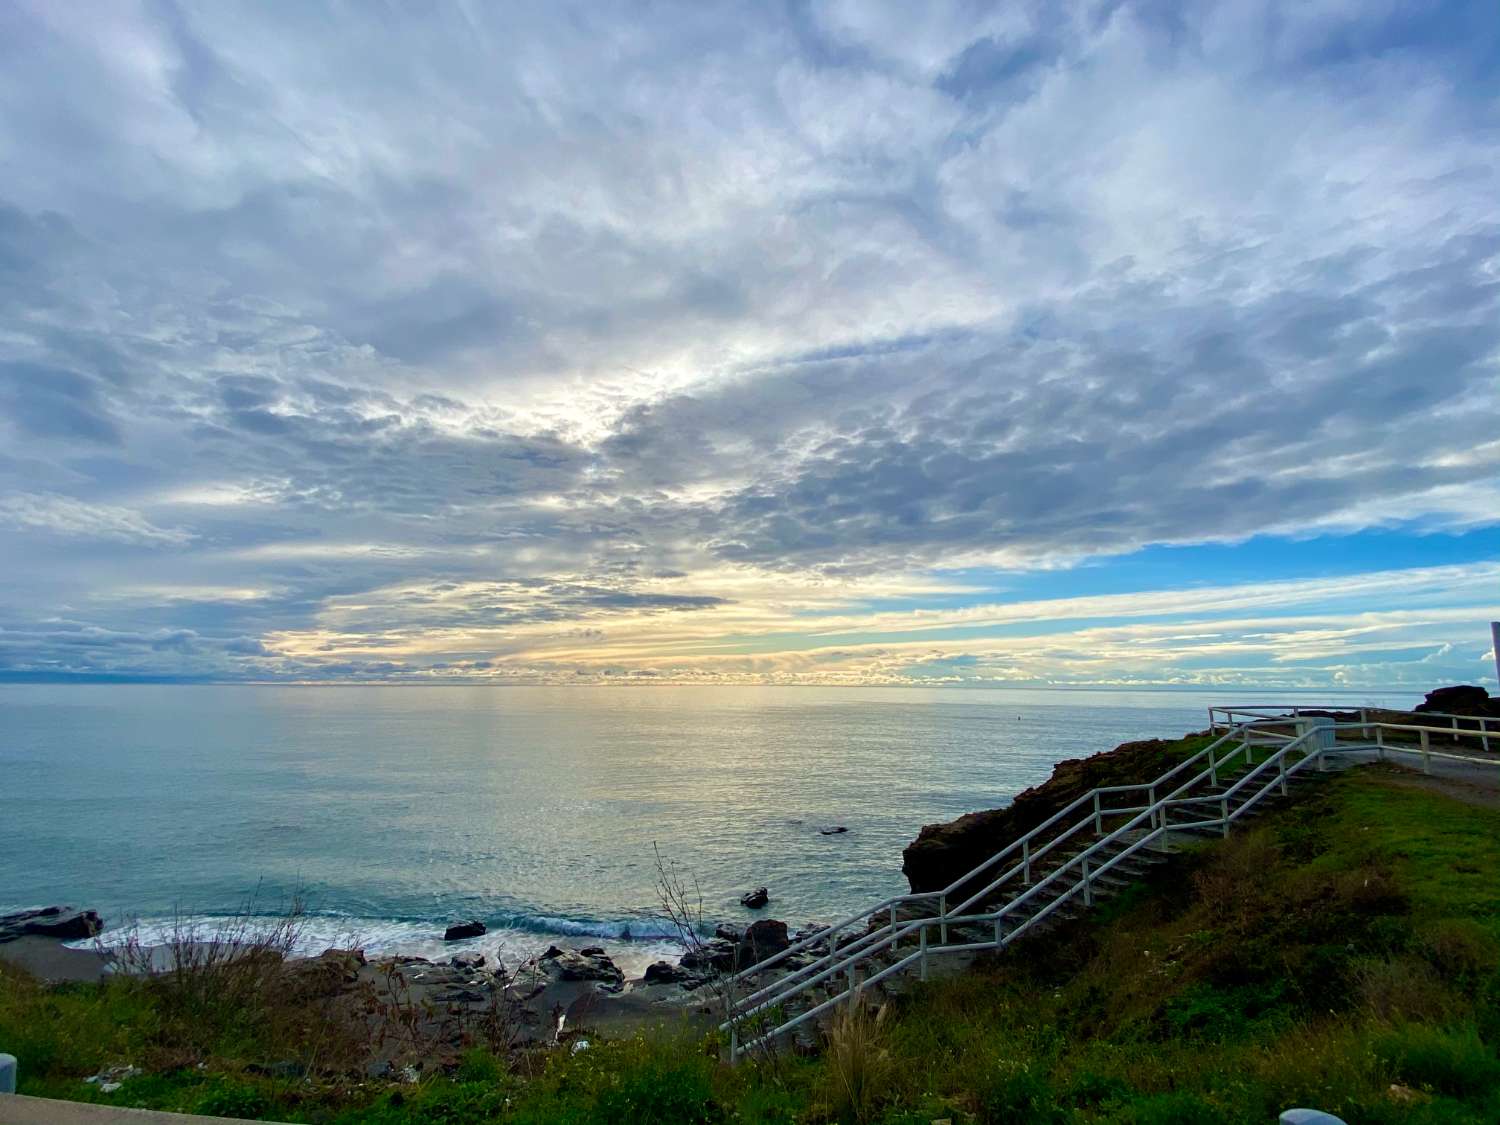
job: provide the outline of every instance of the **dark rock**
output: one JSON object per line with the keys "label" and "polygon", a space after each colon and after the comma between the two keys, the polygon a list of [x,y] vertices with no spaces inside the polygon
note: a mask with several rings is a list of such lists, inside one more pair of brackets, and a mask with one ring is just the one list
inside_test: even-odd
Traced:
{"label": "dark rock", "polygon": [[643,978],[647,984],[666,983],[681,983],[693,978],[693,973],[679,965],[675,965],[665,961],[658,961],[647,966]]}
{"label": "dark rock", "polygon": [[450,985],[432,994],[433,1001],[441,1003],[484,1003],[490,998],[490,991],[483,989],[465,985]]}
{"label": "dark rock", "polygon": [[1482,714],[1490,710],[1491,699],[1487,690],[1479,685],[1455,685],[1436,689],[1426,694],[1424,702],[1412,709],[1417,713]]}
{"label": "dark rock", "polygon": [[538,959],[538,966],[548,975],[560,981],[593,981],[610,991],[618,991],[624,984],[624,974],[605,953],[602,947],[591,947],[581,950],[569,950],[553,946]]}
{"label": "dark rock", "polygon": [[699,972],[709,971],[722,972],[732,971],[736,962],[738,942],[716,937],[703,942],[694,948],[690,948],[680,959],[680,964],[685,968]]}
{"label": "dark rock", "polygon": [[482,952],[474,951],[459,953],[450,959],[450,964],[456,968],[474,970],[482,969],[486,962],[486,956]]}
{"label": "dark rock", "polygon": [[760,887],[741,896],[740,902],[742,906],[748,909],[760,909],[765,907],[769,901],[768,888]]}
{"label": "dark rock", "polygon": [[102,931],[102,922],[98,914],[91,910],[78,911],[68,907],[53,906],[0,916],[0,944],[26,936],[43,936],[65,941],[89,938]]}
{"label": "dark rock", "polygon": [[444,936],[444,941],[451,941],[480,936],[484,935],[487,931],[487,927],[482,922],[474,920],[453,924],[447,927]]}
{"label": "dark rock", "polygon": [[[1153,779],[1191,753],[1179,740],[1147,740],[1122,744],[1112,750],[1086,758],[1060,761],[1047,781],[1016,796],[1007,808],[966,814],[950,822],[925,826],[903,853],[903,870],[914,894],[943,889],[1096,786],[1133,783]],[[960,895],[971,890],[968,886],[959,889]],[[984,883],[975,883],[971,889],[978,890]]]}
{"label": "dark rock", "polygon": [[839,825],[833,826],[826,826],[819,829],[820,834],[826,836],[846,833],[850,830],[845,826]]}
{"label": "dark rock", "polygon": [[787,923],[772,919],[761,919],[752,923],[746,930],[736,949],[736,963],[739,968],[744,968],[758,963],[787,949],[790,944]]}
{"label": "dark rock", "polygon": [[743,935],[743,927],[729,923],[721,923],[715,926],[715,937],[737,944]]}

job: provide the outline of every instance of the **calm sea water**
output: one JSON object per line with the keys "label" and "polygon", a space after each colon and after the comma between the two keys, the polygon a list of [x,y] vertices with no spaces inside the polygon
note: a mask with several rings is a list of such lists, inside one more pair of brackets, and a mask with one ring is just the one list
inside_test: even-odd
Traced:
{"label": "calm sea water", "polygon": [[[0,695],[0,909],[61,902],[97,908],[113,923],[139,918],[149,932],[174,913],[211,918],[235,911],[259,888],[259,910],[300,891],[311,905],[310,947],[355,934],[370,950],[434,952],[448,920],[478,917],[492,929],[476,946],[515,959],[560,938],[600,937],[631,968],[664,951],[653,847],[697,884],[709,922],[747,918],[737,897],[758,884],[771,888],[771,915],[796,924],[831,918],[903,888],[899,852],[923,824],[998,805],[1047,776],[1056,761],[1103,751],[1126,739],[1169,736],[1205,726],[1208,703],[1256,702],[1242,693],[979,690],[960,689],[70,686],[4,685]],[[1405,695],[1341,696],[1344,703],[1410,704]],[[850,831],[825,837],[817,830],[834,824]]]}

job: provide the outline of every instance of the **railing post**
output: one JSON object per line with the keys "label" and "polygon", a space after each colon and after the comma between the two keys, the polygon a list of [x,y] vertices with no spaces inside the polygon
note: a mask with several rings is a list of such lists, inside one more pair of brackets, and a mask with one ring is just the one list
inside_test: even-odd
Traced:
{"label": "railing post", "polygon": [[1375,729],[1376,733],[1376,740],[1377,756],[1379,761],[1385,762],[1384,725],[1377,725]]}
{"label": "railing post", "polygon": [[1229,804],[1228,797],[1221,798],[1221,809],[1222,835],[1227,837],[1230,831],[1229,810]]}
{"label": "railing post", "polygon": [[997,950],[1001,948],[1003,944],[1002,925],[1002,920],[998,915],[994,921],[994,945]]}
{"label": "railing post", "polygon": [[1280,791],[1283,796],[1288,795],[1286,756],[1285,752],[1281,752],[1278,762],[1280,781]]}
{"label": "railing post", "polygon": [[1208,757],[1210,769],[1211,783],[1214,787],[1218,785],[1218,780],[1216,756],[1212,746],[1208,750]]}
{"label": "railing post", "polygon": [[1451,716],[1451,723],[1453,731],[1452,740],[1456,745],[1459,741],[1459,721],[1457,716]]}
{"label": "railing post", "polygon": [[940,939],[940,944],[945,947],[948,943],[947,911],[946,902],[946,894],[942,894],[939,899]]}
{"label": "railing post", "polygon": [[1093,900],[1091,884],[1089,876],[1089,862],[1086,856],[1081,861],[1082,872],[1083,894],[1084,902],[1086,906],[1091,906]]}
{"label": "railing post", "polygon": [[1096,789],[1093,796],[1094,814],[1095,835],[1102,835],[1102,818],[1101,795]]}
{"label": "railing post", "polygon": [[1420,744],[1423,761],[1423,769],[1425,773],[1431,773],[1430,756],[1430,746],[1429,733],[1426,729],[1420,730]]}
{"label": "railing post", "polygon": [[739,1052],[738,1035],[738,1025],[736,1023],[731,1025],[730,1036],[730,1060],[732,1066],[737,1062]]}
{"label": "railing post", "polygon": [[924,924],[919,931],[919,946],[920,950],[919,969],[920,980],[924,981],[928,980],[928,957],[927,953],[928,939],[928,927]]}
{"label": "railing post", "polygon": [[1359,715],[1361,726],[1361,737],[1367,741],[1369,737],[1368,709],[1360,708]]}
{"label": "railing post", "polygon": [[893,952],[896,950],[899,940],[896,934],[898,904],[893,903],[890,908],[890,926],[892,933],[892,938],[890,947]]}
{"label": "railing post", "polygon": [[1485,753],[1490,751],[1487,723],[1489,721],[1484,717],[1478,717],[1482,748]]}
{"label": "railing post", "polygon": [[1028,836],[1023,842],[1023,881],[1026,885],[1030,885],[1032,881],[1031,868],[1031,856],[1030,841]]}

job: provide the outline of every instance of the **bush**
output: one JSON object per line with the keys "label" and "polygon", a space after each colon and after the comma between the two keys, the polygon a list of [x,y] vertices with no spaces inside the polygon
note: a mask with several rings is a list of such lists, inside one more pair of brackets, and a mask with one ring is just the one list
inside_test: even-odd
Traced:
{"label": "bush", "polygon": [[1479,1096],[1500,1086],[1500,1064],[1472,1027],[1448,1030],[1417,1024],[1405,1024],[1378,1036],[1374,1044],[1375,1052],[1401,1082],[1421,1089],[1464,1097]]}
{"label": "bush", "polygon": [[209,1085],[193,1105],[193,1112],[200,1115],[236,1118],[255,1119],[269,1114],[272,1107],[270,1101],[254,1086],[229,1082],[217,1082]]}
{"label": "bush", "polygon": [[984,1089],[979,1092],[979,1109],[978,1120],[986,1125],[1046,1125],[1066,1121],[1066,1116],[1046,1079],[1026,1064],[1006,1061],[996,1067]]}

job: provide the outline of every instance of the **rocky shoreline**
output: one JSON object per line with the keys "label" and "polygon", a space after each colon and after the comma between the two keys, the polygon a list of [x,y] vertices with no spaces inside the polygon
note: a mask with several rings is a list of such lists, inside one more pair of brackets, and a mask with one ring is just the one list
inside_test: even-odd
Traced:
{"label": "rocky shoreline", "polygon": [[[314,956],[284,958],[286,986],[313,1001],[345,1005],[350,1012],[404,1010],[412,1023],[412,1031],[432,1047],[424,1054],[434,1066],[452,1063],[475,1024],[504,1022],[506,1038],[518,1045],[560,1043],[591,1032],[628,1032],[643,1026],[688,1023],[705,1032],[722,1018],[719,980],[781,952],[808,933],[791,934],[783,921],[760,918],[747,926],[719,925],[712,936],[693,939],[678,959],[652,961],[639,976],[627,977],[602,945],[558,945],[509,967],[481,951],[463,950],[448,957],[368,956],[362,948],[328,949]],[[97,912],[58,906],[0,916],[0,959],[48,983],[99,981],[114,971],[143,971],[137,958],[128,965],[103,945],[77,950],[64,943],[101,935],[104,928]],[[144,950],[159,967],[171,962],[171,947],[155,945]],[[377,1064],[405,1065],[395,1047]],[[804,961],[790,957],[786,970]]]}

